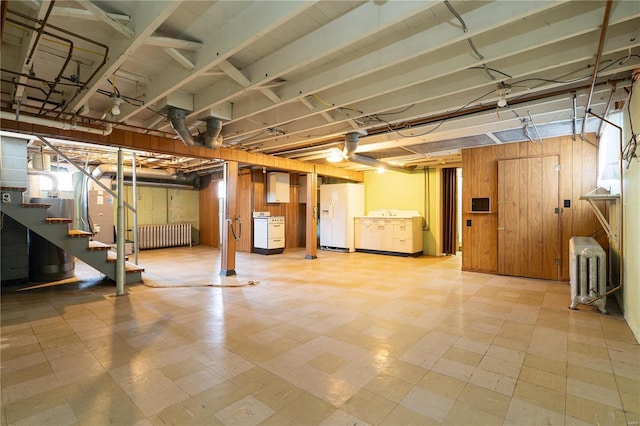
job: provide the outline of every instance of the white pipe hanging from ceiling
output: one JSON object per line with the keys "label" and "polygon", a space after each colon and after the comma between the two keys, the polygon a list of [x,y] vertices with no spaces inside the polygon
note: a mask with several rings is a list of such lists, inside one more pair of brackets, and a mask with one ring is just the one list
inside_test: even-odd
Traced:
{"label": "white pipe hanging from ceiling", "polygon": [[0,119],[5,120],[9,120],[44,126],[51,127],[63,130],[68,130],[77,131],[101,135],[104,136],[111,134],[113,127],[111,123],[105,121],[105,128],[103,129],[79,125],[75,125],[64,121],[59,121],[38,117],[21,114],[17,119],[15,114],[5,111],[0,111]]}

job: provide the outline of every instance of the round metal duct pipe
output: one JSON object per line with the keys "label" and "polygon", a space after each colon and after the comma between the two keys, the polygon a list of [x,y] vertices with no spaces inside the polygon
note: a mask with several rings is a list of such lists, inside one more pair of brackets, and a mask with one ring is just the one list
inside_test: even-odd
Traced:
{"label": "round metal duct pipe", "polygon": [[[136,177],[141,178],[164,180],[180,181],[189,182],[193,180],[187,177],[178,175],[172,170],[141,168],[136,168]],[[94,169],[92,173],[94,178],[99,179],[106,175],[111,176],[115,176],[117,173],[117,166],[113,164],[101,164]],[[123,172],[125,176],[133,176],[133,168],[129,166],[123,167]]]}
{"label": "round metal duct pipe", "polygon": [[186,111],[174,107],[170,107],[167,116],[169,119],[172,127],[186,146],[202,146],[213,149],[221,148],[222,142],[222,138],[219,137],[222,127],[220,120],[213,117],[208,117],[206,120],[207,128],[205,133],[193,136],[186,124]]}
{"label": "round metal duct pipe", "polygon": [[359,140],[359,133],[355,132],[350,132],[345,135],[345,145],[343,150],[343,154],[349,161],[376,168],[382,167],[387,170],[395,171],[405,173],[410,173],[413,171],[403,167],[395,166],[379,160],[377,159],[357,154],[355,152],[358,146]]}
{"label": "round metal duct pipe", "polygon": [[359,134],[355,132],[345,134],[345,145],[343,151],[344,157],[348,157],[355,153],[358,146],[359,140]]}

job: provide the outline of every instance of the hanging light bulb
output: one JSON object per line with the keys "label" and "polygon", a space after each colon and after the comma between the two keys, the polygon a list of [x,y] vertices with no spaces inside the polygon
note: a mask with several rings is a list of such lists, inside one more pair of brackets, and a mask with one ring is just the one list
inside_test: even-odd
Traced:
{"label": "hanging light bulb", "polygon": [[507,101],[506,97],[511,91],[511,86],[507,84],[501,83],[496,91],[496,93],[498,96],[497,107],[499,108],[503,108],[507,106]]}
{"label": "hanging light bulb", "polygon": [[110,113],[115,116],[119,115],[121,113],[120,106],[120,104],[124,101],[119,96],[115,96],[111,99],[113,100],[113,104]]}
{"label": "hanging light bulb", "polygon": [[340,149],[336,148],[332,148],[329,150],[329,154],[327,157],[327,161],[332,163],[336,163],[342,161],[343,159],[342,151]]}

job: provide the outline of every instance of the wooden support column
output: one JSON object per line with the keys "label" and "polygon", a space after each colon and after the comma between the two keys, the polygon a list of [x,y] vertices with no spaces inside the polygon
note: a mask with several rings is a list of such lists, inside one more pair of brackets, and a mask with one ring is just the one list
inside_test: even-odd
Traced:
{"label": "wooden support column", "polygon": [[225,276],[229,276],[236,275],[235,267],[236,241],[232,230],[232,226],[236,228],[239,224],[237,220],[237,209],[236,202],[237,194],[236,190],[238,179],[238,162],[229,161],[225,163],[224,171],[225,187],[226,194],[225,195],[224,214],[221,220],[223,221],[222,232],[221,263],[221,268],[220,275]]}
{"label": "wooden support column", "polygon": [[306,248],[305,259],[317,259],[317,222],[318,218],[317,203],[317,183],[318,177],[316,171],[306,174],[306,244]]}

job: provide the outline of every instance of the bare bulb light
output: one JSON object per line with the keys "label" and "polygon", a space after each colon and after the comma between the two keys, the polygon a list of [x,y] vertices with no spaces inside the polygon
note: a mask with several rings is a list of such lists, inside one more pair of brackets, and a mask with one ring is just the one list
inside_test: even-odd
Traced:
{"label": "bare bulb light", "polygon": [[121,102],[122,104],[122,99],[119,97],[114,97],[113,100],[113,105],[110,112],[111,112],[112,115],[116,116],[120,114],[121,113],[120,106]]}
{"label": "bare bulb light", "polygon": [[332,148],[331,150],[330,148],[329,154],[327,157],[327,161],[332,163],[336,163],[342,161],[343,159],[342,151],[336,148]]}
{"label": "bare bulb light", "polygon": [[503,108],[507,106],[507,101],[506,96],[510,94],[511,92],[511,86],[507,84],[501,83],[496,91],[496,93],[498,96],[497,107],[499,108]]}

